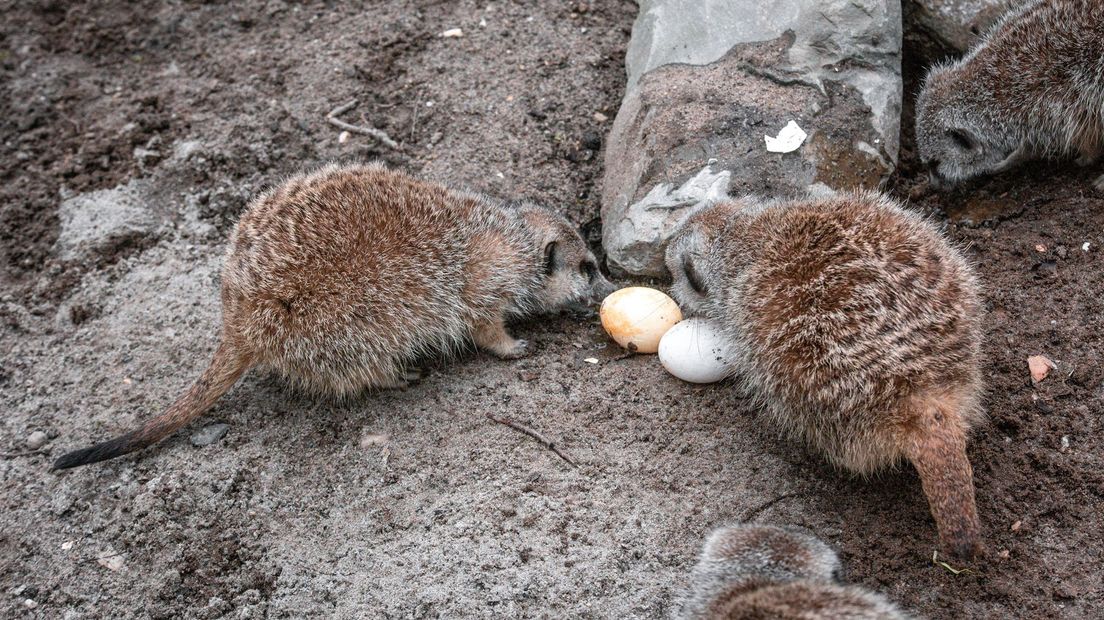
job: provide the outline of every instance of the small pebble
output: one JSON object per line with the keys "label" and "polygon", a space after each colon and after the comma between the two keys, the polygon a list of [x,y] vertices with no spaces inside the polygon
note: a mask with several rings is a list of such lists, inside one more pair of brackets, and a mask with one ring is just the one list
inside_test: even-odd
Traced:
{"label": "small pebble", "polygon": [[594,120],[598,122],[605,122],[608,120],[608,116],[600,112],[595,112],[593,115]]}
{"label": "small pebble", "polygon": [[25,445],[31,450],[37,450],[43,446],[48,441],[48,437],[46,433],[42,431],[34,431],[29,435],[25,441]]}
{"label": "small pebble", "polygon": [[347,142],[351,136],[350,132],[346,131],[342,131],[338,136],[338,140],[339,144],[343,144]]}
{"label": "small pebble", "polygon": [[28,598],[29,599],[25,599],[23,603],[25,608],[30,609],[34,609],[38,606],[37,602],[32,599]]}
{"label": "small pebble", "polygon": [[1040,253],[1046,253],[1047,251],[1047,246],[1044,244],[1038,244],[1035,246],[1035,250]]}
{"label": "small pebble", "polygon": [[1002,550],[998,553],[998,557],[1001,559],[1008,559],[1010,556],[1010,551],[1008,550]]}
{"label": "small pebble", "polygon": [[1070,447],[1070,440],[1069,436],[1062,436],[1060,443],[1060,451],[1064,453],[1069,451]]}
{"label": "small pebble", "polygon": [[1048,375],[1050,371],[1056,368],[1056,364],[1044,355],[1035,355],[1027,358],[1030,373],[1033,383],[1038,383],[1044,380]]}
{"label": "small pebble", "polygon": [[1081,247],[1082,252],[1088,252],[1091,246],[1091,242],[1084,242]]}
{"label": "small pebble", "polygon": [[596,358],[585,358],[583,361],[590,364],[598,364],[599,362],[600,361]]}
{"label": "small pebble", "polygon": [[229,431],[229,425],[222,423],[215,423],[207,426],[193,433],[190,439],[193,446],[198,447],[202,447],[210,445],[221,439]]}
{"label": "small pebble", "polygon": [[454,28],[442,32],[440,35],[443,38],[458,38],[463,36],[463,31],[459,28]]}
{"label": "small pebble", "polygon": [[1011,531],[1016,532],[1018,532],[1022,527],[1022,521],[1018,520],[1011,525]]}

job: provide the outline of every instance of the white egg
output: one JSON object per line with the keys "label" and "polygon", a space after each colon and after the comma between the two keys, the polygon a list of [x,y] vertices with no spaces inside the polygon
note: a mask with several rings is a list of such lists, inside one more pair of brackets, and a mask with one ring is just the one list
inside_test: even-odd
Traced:
{"label": "white egg", "polygon": [[674,325],[682,320],[682,314],[675,301],[659,290],[645,287],[628,287],[614,292],[602,302],[600,310],[601,322],[608,334],[621,346],[632,351],[642,353],[656,353],[661,337]]}
{"label": "white egg", "polygon": [[731,349],[717,325],[703,318],[693,317],[680,322],[667,331],[659,343],[658,356],[661,363],[667,371],[676,377],[685,381],[695,383],[712,383],[727,377],[732,359]]}

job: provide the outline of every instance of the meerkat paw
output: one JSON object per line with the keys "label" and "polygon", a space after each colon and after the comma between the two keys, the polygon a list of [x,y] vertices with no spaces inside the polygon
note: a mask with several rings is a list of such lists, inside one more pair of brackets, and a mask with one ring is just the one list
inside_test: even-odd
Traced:
{"label": "meerkat paw", "polygon": [[515,339],[508,334],[503,323],[499,320],[478,326],[474,331],[475,344],[479,347],[502,359],[516,359],[526,355],[529,345],[528,341]]}
{"label": "meerkat paw", "polygon": [[529,341],[522,339],[518,339],[508,343],[499,343],[495,348],[489,349],[492,354],[501,359],[517,359],[526,356],[529,351]]}

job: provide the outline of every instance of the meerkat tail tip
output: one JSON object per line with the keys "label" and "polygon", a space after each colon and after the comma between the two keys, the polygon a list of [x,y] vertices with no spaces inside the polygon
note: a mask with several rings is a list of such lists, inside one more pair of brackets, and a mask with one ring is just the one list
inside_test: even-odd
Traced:
{"label": "meerkat tail tip", "polygon": [[128,433],[118,437],[84,448],[69,452],[56,459],[51,468],[52,471],[67,469],[111,459],[132,452],[140,447],[135,440],[134,433]]}

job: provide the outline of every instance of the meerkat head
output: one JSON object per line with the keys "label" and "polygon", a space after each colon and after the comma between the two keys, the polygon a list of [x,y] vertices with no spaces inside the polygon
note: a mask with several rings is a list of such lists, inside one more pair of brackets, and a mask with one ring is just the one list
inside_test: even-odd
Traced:
{"label": "meerkat head", "polygon": [[540,287],[534,294],[534,302],[544,310],[553,310],[576,303],[600,300],[615,290],[615,286],[606,279],[599,269],[597,261],[579,232],[567,219],[547,209],[525,202],[518,207],[523,219],[530,228],[538,241],[541,260]]}
{"label": "meerkat head", "polygon": [[720,528],[712,532],[706,541],[695,572],[698,576],[723,584],[727,588],[743,586],[752,587],[769,584],[780,584],[800,580],[828,583],[837,582],[842,566],[837,555],[827,544],[801,528],[760,525],[735,525]]}
{"label": "meerkat head", "polygon": [[748,209],[752,205],[733,201],[702,205],[692,210],[675,231],[668,243],[665,255],[666,265],[672,277],[671,293],[686,315],[709,313],[716,292],[714,284],[717,278],[714,262],[710,261],[712,244],[724,231],[732,214]]}
{"label": "meerkat head", "polygon": [[1024,158],[1023,143],[1010,128],[1000,121],[989,111],[993,106],[979,85],[970,82],[962,71],[953,66],[937,66],[930,70],[917,103],[916,122],[917,147],[922,161],[932,173],[934,182],[954,183],[978,176],[1000,172],[1018,163]]}

